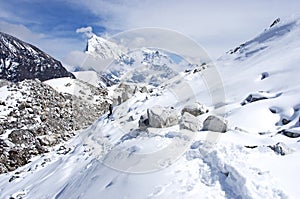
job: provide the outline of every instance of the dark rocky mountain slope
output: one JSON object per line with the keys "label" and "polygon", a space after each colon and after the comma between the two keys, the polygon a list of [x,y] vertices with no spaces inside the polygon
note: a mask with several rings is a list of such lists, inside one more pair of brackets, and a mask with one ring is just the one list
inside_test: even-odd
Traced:
{"label": "dark rocky mountain slope", "polygon": [[12,36],[2,32],[0,32],[0,79],[5,79],[14,82],[18,82],[27,79],[34,79],[36,78],[43,81],[55,78],[66,77],[70,77],[75,78],[73,74],[69,72],[63,67],[61,63],[36,47],[32,45],[22,41]]}

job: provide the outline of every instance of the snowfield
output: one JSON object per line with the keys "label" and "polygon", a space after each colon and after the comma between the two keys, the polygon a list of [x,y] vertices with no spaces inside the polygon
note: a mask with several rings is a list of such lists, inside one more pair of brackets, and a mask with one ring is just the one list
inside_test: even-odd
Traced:
{"label": "snowfield", "polygon": [[[12,172],[0,175],[0,198],[145,198],[289,198],[298,198],[300,194],[298,185],[300,162],[299,156],[300,150],[299,140],[300,132],[300,80],[299,76],[300,62],[300,20],[283,21],[269,28],[256,37],[218,59],[215,63],[222,78],[226,97],[225,104],[221,105],[225,110],[224,116],[228,121],[228,131],[224,133],[205,131],[187,132],[180,130],[179,125],[158,129],[150,128],[146,131],[138,129],[139,116],[146,114],[148,108],[158,105],[165,107],[172,107],[180,113],[182,107],[196,100],[208,106],[210,112],[196,117],[202,122],[209,116],[218,112],[201,77],[202,72],[183,72],[149,92],[143,93],[137,92],[127,101],[115,106],[111,118],[107,118],[107,114],[103,115],[88,128],[77,133],[74,138],[63,144],[67,151],[62,154],[60,144],[52,152],[33,158],[30,163]],[[77,82],[68,78],[47,81],[47,83],[61,92],[72,92],[75,88],[60,86]],[[215,143],[208,142],[208,137],[213,135],[217,138]],[[99,84],[94,76],[91,84]],[[1,95],[5,95],[6,91],[0,88]],[[185,89],[185,84],[189,85],[189,89]]]}

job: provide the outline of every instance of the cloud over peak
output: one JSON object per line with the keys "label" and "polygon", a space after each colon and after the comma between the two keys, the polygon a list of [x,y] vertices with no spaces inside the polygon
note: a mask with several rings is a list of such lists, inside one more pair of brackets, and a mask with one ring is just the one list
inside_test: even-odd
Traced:
{"label": "cloud over peak", "polygon": [[93,34],[94,36],[93,29],[91,26],[86,26],[88,27],[83,27],[76,29],[76,33],[83,33],[86,37],[90,38]]}

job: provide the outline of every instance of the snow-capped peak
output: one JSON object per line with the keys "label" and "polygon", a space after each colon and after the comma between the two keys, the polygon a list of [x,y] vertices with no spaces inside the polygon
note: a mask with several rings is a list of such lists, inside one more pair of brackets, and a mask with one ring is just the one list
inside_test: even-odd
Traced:
{"label": "snow-capped peak", "polygon": [[86,49],[86,53],[93,55],[95,57],[103,59],[119,59],[124,53],[120,46],[115,43],[108,40],[102,37],[98,36],[94,34],[91,34],[89,39],[88,40]]}

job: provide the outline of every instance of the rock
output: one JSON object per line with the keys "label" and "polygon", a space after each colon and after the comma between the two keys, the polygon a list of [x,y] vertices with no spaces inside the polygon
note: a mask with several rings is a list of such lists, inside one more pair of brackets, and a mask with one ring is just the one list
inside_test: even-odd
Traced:
{"label": "rock", "polygon": [[130,122],[134,121],[134,120],[133,116],[130,116],[127,121]]}
{"label": "rock", "polygon": [[100,100],[94,103],[70,94],[63,94],[58,92],[50,86],[37,80],[26,80],[16,83],[10,83],[6,85],[9,93],[4,109],[7,113],[0,118],[0,134],[11,132],[2,141],[0,138],[0,163],[3,163],[9,171],[12,171],[28,162],[29,158],[41,154],[53,149],[47,146],[52,146],[65,141],[74,136],[73,131],[85,128],[100,116],[108,110],[108,102],[105,100],[107,95],[106,89],[100,89],[89,85],[85,85],[91,89],[91,95],[96,96]]}
{"label": "rock", "polygon": [[[0,32],[0,45],[1,49],[0,64],[0,79],[5,79],[13,82],[17,82],[22,81],[26,79],[38,79],[44,81],[50,79],[58,78],[63,77],[67,77],[76,78],[73,74],[67,71],[59,61],[53,58],[36,47],[32,45],[22,41],[12,36],[2,32]],[[21,86],[17,88],[22,88]]]}
{"label": "rock", "polygon": [[188,105],[183,108],[181,112],[182,116],[185,112],[187,112],[193,115],[194,116],[198,116],[202,114],[207,113],[209,112],[208,108],[201,104],[197,102],[196,102],[192,104],[190,104]]}
{"label": "rock", "polygon": [[224,119],[216,116],[210,115],[212,116],[208,116],[203,123],[203,127],[202,130],[207,131],[211,131],[225,133],[227,130],[227,121]]}
{"label": "rock", "polygon": [[40,118],[42,122],[45,122],[47,120],[47,116],[45,115],[41,115]]}
{"label": "rock", "polygon": [[2,163],[0,163],[0,174],[3,173],[9,172],[8,171],[8,170],[6,166]]}
{"label": "rock", "polygon": [[287,155],[294,152],[294,150],[290,148],[285,144],[281,142],[276,143],[278,144],[271,146],[267,146],[270,148],[276,153],[280,155]]}
{"label": "rock", "polygon": [[42,136],[38,138],[37,138],[42,146],[53,146],[57,144],[58,144],[58,137],[54,134],[50,135],[48,135]]}
{"label": "rock", "polygon": [[255,94],[251,94],[247,96],[247,98],[240,104],[243,106],[249,103],[255,102],[261,100],[268,99],[267,97]]}
{"label": "rock", "polygon": [[0,151],[0,163],[4,163],[3,164],[7,163],[8,158],[7,157],[7,152],[1,148]]}
{"label": "rock", "polygon": [[148,126],[149,128],[149,122],[148,115],[146,114],[143,115],[142,114],[139,120],[139,127],[141,130],[145,130]]}
{"label": "rock", "polygon": [[263,72],[261,75],[261,80],[266,79],[268,76],[269,78],[269,73],[267,72]]}
{"label": "rock", "polygon": [[290,129],[286,129],[279,132],[280,133],[290,138],[296,138],[300,137],[300,132],[298,130]]}
{"label": "rock", "polygon": [[148,93],[148,90],[146,86],[142,86],[139,91],[142,93]]}
{"label": "rock", "polygon": [[187,112],[184,112],[182,117],[180,121],[180,128],[182,129],[186,129],[192,131],[198,131],[200,129],[201,125],[199,120],[193,115]]}
{"label": "rock", "polygon": [[114,91],[114,95],[113,98],[114,104],[118,105],[126,101],[131,98],[134,94],[138,92],[143,93],[148,93],[148,90],[146,86],[140,86],[136,84],[132,83],[126,83],[122,82]]}
{"label": "rock", "polygon": [[178,122],[177,111],[174,109],[170,108],[166,108],[159,106],[155,106],[147,110],[147,113],[149,121],[149,125],[150,127],[159,128],[169,127],[177,124]]}
{"label": "rock", "polygon": [[31,145],[35,143],[35,140],[33,132],[30,130],[19,129],[17,130],[13,130],[8,136],[8,137],[12,143],[20,145],[23,144],[27,146]]}
{"label": "rock", "polygon": [[276,94],[268,92],[269,91],[260,91],[256,93],[249,94],[246,99],[241,102],[242,107],[243,106],[248,104],[251,103],[262,100],[270,99],[278,97],[283,94],[281,93],[276,93]]}
{"label": "rock", "polygon": [[118,105],[126,101],[133,96],[136,91],[136,86],[133,84],[125,83],[121,83],[114,91],[114,102]]}
{"label": "rock", "polygon": [[12,168],[10,169],[14,169],[13,167],[18,168],[16,167],[24,165],[26,165],[24,164],[28,163],[28,159],[29,160],[31,155],[30,154],[28,150],[24,150],[20,151],[15,149],[13,149],[8,152],[9,154],[10,166],[11,164]]}
{"label": "rock", "polygon": [[0,150],[5,147],[9,147],[8,146],[4,140],[2,139],[0,139]]}

